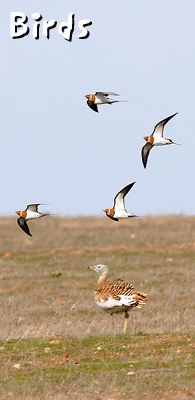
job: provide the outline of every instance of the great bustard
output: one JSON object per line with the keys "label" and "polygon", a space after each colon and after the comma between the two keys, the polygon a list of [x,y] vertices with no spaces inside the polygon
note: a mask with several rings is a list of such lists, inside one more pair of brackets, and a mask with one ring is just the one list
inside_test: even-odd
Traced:
{"label": "great bustard", "polygon": [[96,304],[102,309],[112,315],[114,313],[125,313],[124,332],[126,332],[127,327],[127,323],[129,315],[128,311],[134,307],[141,308],[144,306],[147,300],[146,294],[141,293],[135,290],[131,284],[119,279],[109,283],[108,276],[108,270],[107,266],[100,264],[93,266],[88,267],[101,274],[98,281],[97,287],[94,294]]}

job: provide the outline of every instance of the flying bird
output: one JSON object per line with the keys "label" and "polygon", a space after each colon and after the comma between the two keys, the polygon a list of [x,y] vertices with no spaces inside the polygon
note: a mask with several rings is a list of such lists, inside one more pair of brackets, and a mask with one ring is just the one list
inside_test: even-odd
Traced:
{"label": "flying bird", "polygon": [[121,101],[112,99],[113,98],[109,98],[109,95],[115,96],[119,96],[118,94],[111,92],[97,92],[94,94],[85,95],[85,96],[88,100],[86,102],[87,104],[93,111],[98,112],[98,105],[105,104],[110,104],[118,102],[122,102]]}
{"label": "flying bird", "polygon": [[108,276],[108,270],[107,266],[100,264],[93,266],[88,267],[95,271],[100,274],[100,275],[94,295],[96,304],[102,309],[107,312],[111,315],[114,313],[125,313],[124,333],[126,331],[128,318],[129,316],[128,311],[133,308],[142,308],[145,304],[147,300],[147,295],[139,292],[135,290],[131,284],[119,279],[109,283]]}
{"label": "flying bird", "polygon": [[38,212],[38,206],[43,204],[29,204],[31,205],[27,205],[27,207],[25,210],[21,211],[16,211],[16,215],[17,213],[19,215],[19,219],[18,217],[17,222],[20,227],[27,235],[32,236],[29,229],[27,222],[27,221],[31,219],[35,219],[43,217],[49,215],[48,213],[42,213]]}
{"label": "flying bird", "polygon": [[142,161],[145,169],[146,167],[148,158],[150,150],[155,146],[161,146],[165,145],[174,144],[179,145],[179,144],[174,142],[170,139],[164,138],[163,135],[164,127],[170,119],[172,119],[177,113],[175,113],[156,124],[154,128],[153,133],[149,136],[144,137],[147,143],[142,147],[141,156],[142,154]]}
{"label": "flying bird", "polygon": [[117,194],[114,199],[114,204],[112,209],[106,209],[102,210],[106,213],[106,217],[107,216],[115,221],[119,221],[119,219],[127,218],[132,217],[136,217],[136,215],[128,213],[125,208],[124,198],[133,186],[136,183],[134,182],[125,187],[119,192]]}

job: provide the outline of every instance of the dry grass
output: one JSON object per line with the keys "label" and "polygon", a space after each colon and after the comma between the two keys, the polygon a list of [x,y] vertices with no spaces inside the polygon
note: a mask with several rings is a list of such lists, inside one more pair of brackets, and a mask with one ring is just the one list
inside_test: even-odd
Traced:
{"label": "dry grass", "polygon": [[[94,357],[94,342],[115,343],[112,318],[97,308],[94,302],[93,293],[97,279],[96,274],[87,267],[93,264],[102,263],[109,265],[110,279],[120,278],[131,282],[137,290],[148,293],[148,301],[142,310],[136,309],[131,312],[129,320],[128,333],[126,337],[122,334],[123,326],[123,315],[114,316],[114,334],[118,337],[117,342],[135,341],[136,347],[140,339],[140,332],[151,342],[153,335],[159,334],[156,340],[169,340],[180,336],[191,344],[195,326],[195,270],[194,266],[195,254],[195,217],[169,216],[140,218],[117,223],[105,218],[60,218],[52,217],[29,223],[33,238],[29,238],[18,228],[15,218],[0,218],[0,225],[0,335],[2,347],[6,347],[13,338],[16,344],[28,343],[27,357],[33,360],[31,340],[39,340],[47,348],[45,340],[60,338],[60,343],[76,341],[74,346],[78,347],[78,351],[89,338],[95,338],[86,357]],[[195,383],[185,384],[186,375],[171,363],[171,374],[161,373],[158,364],[146,367],[149,384],[144,384],[140,393],[141,383],[145,378],[139,365],[135,377],[129,377],[131,385],[126,382],[127,368],[115,367],[108,375],[109,363],[110,352],[102,355],[102,363],[97,380],[99,384],[94,384],[93,371],[80,373],[83,377],[82,383],[75,381],[75,365],[63,363],[63,371],[69,366],[69,382],[65,376],[60,382],[60,389],[56,382],[50,385],[47,377],[40,393],[32,391],[29,381],[32,370],[26,378],[27,388],[21,393],[19,389],[20,385],[13,378],[13,384],[10,388],[6,380],[1,398],[11,398],[13,392],[13,398],[42,398],[62,400],[67,398],[92,399],[102,399],[101,390],[106,390],[106,399],[139,398],[145,390],[145,397],[150,399],[175,398],[181,399],[195,396]],[[7,367],[1,369],[2,376],[6,376],[11,367],[8,361],[10,354],[8,350],[1,354],[8,362]],[[113,365],[125,364],[127,355],[120,352],[120,360]],[[152,357],[153,347],[149,346],[147,357]],[[159,353],[158,363],[165,363]],[[58,353],[53,363],[58,366]],[[185,356],[190,353],[190,362],[195,353],[187,352]],[[23,361],[22,351],[20,347],[18,353]],[[120,393],[123,386],[125,395]],[[167,357],[171,354],[167,347]],[[22,369],[16,374],[24,374]],[[141,353],[138,359],[141,363]],[[49,356],[44,353],[43,358]]]}

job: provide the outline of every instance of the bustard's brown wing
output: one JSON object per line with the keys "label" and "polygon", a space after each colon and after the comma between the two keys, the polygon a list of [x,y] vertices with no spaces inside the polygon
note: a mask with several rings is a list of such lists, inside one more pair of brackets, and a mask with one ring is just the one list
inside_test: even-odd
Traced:
{"label": "bustard's brown wing", "polygon": [[[96,289],[95,294],[95,299],[103,309],[113,309],[113,313],[114,312],[124,312],[126,308],[131,308],[135,307],[142,308],[147,300],[147,295],[136,291],[132,285],[120,279],[116,280],[105,284]],[[115,307],[117,311],[114,311]]]}

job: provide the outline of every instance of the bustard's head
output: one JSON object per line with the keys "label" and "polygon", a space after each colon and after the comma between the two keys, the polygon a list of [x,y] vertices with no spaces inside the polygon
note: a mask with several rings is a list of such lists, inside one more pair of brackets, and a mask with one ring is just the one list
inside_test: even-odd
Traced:
{"label": "bustard's head", "polygon": [[107,273],[108,273],[108,269],[106,265],[100,264],[97,265],[88,267],[91,269],[97,272],[97,273],[101,273],[101,274],[106,272]]}

